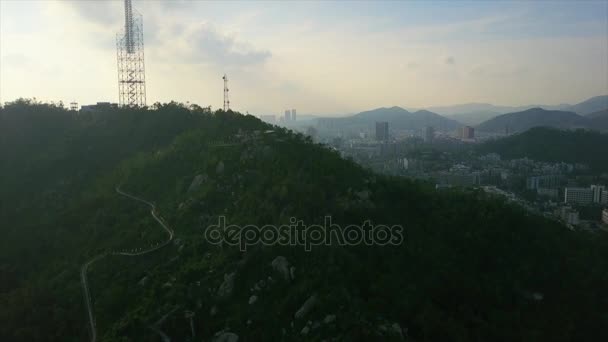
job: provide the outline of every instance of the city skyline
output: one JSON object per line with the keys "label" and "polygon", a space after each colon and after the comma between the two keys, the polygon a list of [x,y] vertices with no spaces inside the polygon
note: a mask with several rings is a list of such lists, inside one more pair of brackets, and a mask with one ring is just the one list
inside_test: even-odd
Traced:
{"label": "city skyline", "polygon": [[[420,108],[474,102],[512,105],[576,103],[593,96],[608,94],[608,4],[604,1],[576,3],[559,2],[437,3],[353,3],[349,4],[308,2],[290,3],[152,2],[134,1],[134,7],[143,15],[149,104],[173,100],[222,107],[222,75],[227,72],[231,79],[231,107],[256,114],[281,113],[284,108],[303,108],[300,112],[327,115],[352,113],[379,107],[399,106]],[[1,1],[0,6],[0,95],[1,101],[11,101],[19,97],[34,97],[46,101],[76,102],[87,104],[103,101],[117,102],[115,35],[122,28],[123,2]]]}

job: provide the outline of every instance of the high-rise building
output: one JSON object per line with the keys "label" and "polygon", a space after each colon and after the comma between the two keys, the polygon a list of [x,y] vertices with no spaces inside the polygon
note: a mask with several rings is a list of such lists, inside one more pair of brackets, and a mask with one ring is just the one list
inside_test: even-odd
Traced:
{"label": "high-rise building", "polygon": [[285,122],[287,122],[291,121],[291,111],[289,110],[285,110],[284,117]]}
{"label": "high-rise building", "polygon": [[292,121],[296,121],[296,109],[292,109],[291,112],[291,119]]}
{"label": "high-rise building", "polygon": [[430,126],[427,126],[425,132],[425,136],[424,138],[426,142],[431,142],[433,141],[435,136],[435,132],[434,127]]}
{"label": "high-rise building", "polygon": [[601,203],[602,198],[602,194],[606,192],[606,188],[605,186],[597,185],[591,185],[591,189],[593,190],[593,202],[596,203]]}
{"label": "high-rise building", "polygon": [[603,204],[608,204],[608,191],[603,191],[601,197],[600,203]]}
{"label": "high-rise building", "polygon": [[602,222],[607,225],[608,225],[608,208],[602,211]]}
{"label": "high-rise building", "polygon": [[381,141],[388,141],[389,139],[389,126],[388,122],[376,122],[376,140]]}
{"label": "high-rise building", "polygon": [[460,131],[461,139],[474,139],[474,128],[469,126],[463,126]]}

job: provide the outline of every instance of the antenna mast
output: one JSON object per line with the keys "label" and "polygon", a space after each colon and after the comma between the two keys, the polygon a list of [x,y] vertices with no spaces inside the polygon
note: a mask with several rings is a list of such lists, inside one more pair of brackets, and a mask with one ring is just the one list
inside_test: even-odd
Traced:
{"label": "antenna mast", "polygon": [[224,111],[226,111],[230,110],[229,92],[228,85],[228,78],[226,74],[225,73],[222,79],[224,80]]}
{"label": "antenna mast", "polygon": [[125,14],[125,19],[124,32],[117,34],[117,53],[119,96],[119,102],[120,106],[139,107],[146,106],[145,70],[144,57],[143,17],[135,11],[134,13],[131,0],[124,0]]}

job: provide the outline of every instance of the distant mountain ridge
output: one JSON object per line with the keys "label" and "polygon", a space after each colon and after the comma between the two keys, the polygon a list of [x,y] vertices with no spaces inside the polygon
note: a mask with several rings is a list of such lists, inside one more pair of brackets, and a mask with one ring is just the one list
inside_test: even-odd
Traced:
{"label": "distant mountain ridge", "polygon": [[362,112],[351,116],[338,118],[327,118],[319,119],[319,125],[326,126],[339,127],[345,129],[355,130],[358,128],[369,127],[376,122],[383,121],[389,122],[389,128],[394,129],[415,130],[422,129],[428,126],[432,126],[439,130],[444,130],[448,131],[456,129],[463,125],[457,121],[445,117],[427,110],[421,110],[412,112],[400,107],[395,106],[391,107],[384,107]]}
{"label": "distant mountain ridge", "polygon": [[553,110],[546,110],[539,107],[530,109],[514,113],[503,114],[484,122],[477,126],[477,130],[485,132],[501,133],[507,130],[512,133],[525,131],[531,128],[540,126],[564,129],[581,128],[592,128],[590,124],[590,119],[577,114],[573,112]]}
{"label": "distant mountain ridge", "polygon": [[477,125],[496,116],[509,113],[519,112],[534,108],[542,108],[546,110],[556,110],[573,112],[580,115],[586,115],[608,108],[608,95],[602,95],[593,97],[574,105],[569,104],[549,105],[541,105],[537,104],[521,106],[503,106],[486,103],[470,103],[447,106],[438,106],[428,107],[427,110],[431,111],[469,125]]}

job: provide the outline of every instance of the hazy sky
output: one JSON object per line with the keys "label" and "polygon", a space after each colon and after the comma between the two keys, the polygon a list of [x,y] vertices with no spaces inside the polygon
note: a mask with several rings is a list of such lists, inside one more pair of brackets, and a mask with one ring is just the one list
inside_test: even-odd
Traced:
{"label": "hazy sky", "polygon": [[[335,114],[356,112],[383,106],[422,107],[472,102],[487,102],[504,105],[576,103],[595,95],[608,94],[608,1],[434,2],[231,2],[134,0],[134,7],[144,16],[145,52],[148,104],[172,100],[193,102],[218,108],[222,105],[222,74],[227,73],[230,79],[231,99],[234,109],[259,114],[279,114],[286,108],[297,108],[299,113]],[[88,104],[98,101],[118,101],[115,40],[124,20],[122,1],[23,1],[0,0],[0,100],[8,101],[23,97]]]}

